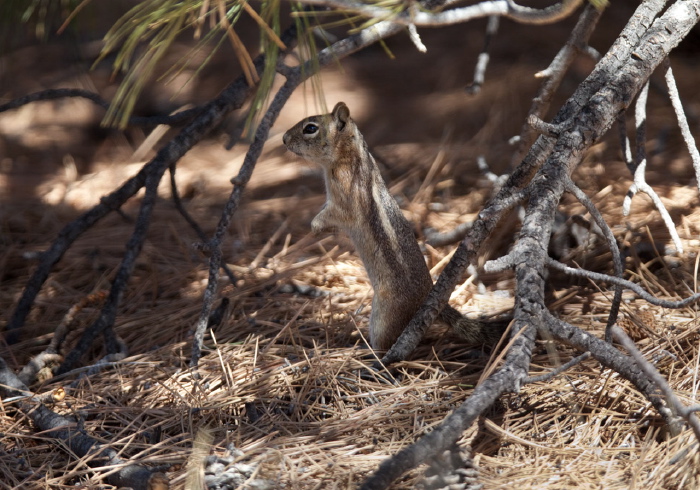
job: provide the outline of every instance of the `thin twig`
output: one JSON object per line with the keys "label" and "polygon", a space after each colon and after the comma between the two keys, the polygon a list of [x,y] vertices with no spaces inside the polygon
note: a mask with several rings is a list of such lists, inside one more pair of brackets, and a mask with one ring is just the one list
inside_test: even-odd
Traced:
{"label": "thin twig", "polygon": [[638,285],[630,281],[617,277],[599,273],[583,269],[578,269],[572,268],[548,257],[547,266],[572,276],[586,278],[592,281],[599,282],[606,282],[618,285],[631,290],[636,293],[639,297],[652,304],[658,306],[671,309],[677,309],[682,308],[699,300],[700,298],[700,292],[689,297],[679,301],[669,301],[656,298],[642,288]]}
{"label": "thin twig", "polygon": [[202,307],[195,329],[190,367],[196,368],[201,354],[205,332],[208,325],[214,300],[215,300],[222,254],[222,242],[233,215],[238,207],[242,194],[251,176],[268,136],[270,129],[290,96],[303,79],[300,73],[298,76],[289,76],[284,84],[278,91],[257,128],[254,140],[250,146],[238,175],[233,180],[235,185],[225,206],[213,237],[209,243],[210,253],[209,280],[203,296]]}
{"label": "thin twig", "polygon": [[584,352],[584,353],[559,366],[544,374],[536,376],[529,376],[523,380],[522,385],[540,382],[548,381],[576,365],[577,365],[591,357],[591,352]]}
{"label": "thin twig", "polygon": [[[185,220],[192,228],[196,233],[202,244],[208,244],[209,238],[199,225],[184,207],[179,194],[175,177],[176,165],[171,165],[169,169],[170,171],[171,194],[175,207]],[[226,263],[222,263],[221,266],[228,277],[232,285],[236,286],[236,277]]]}
{"label": "thin twig", "polygon": [[466,87],[466,91],[470,94],[478,94],[480,91],[485,79],[485,74],[490,58],[490,46],[493,38],[498,31],[500,20],[500,16],[490,16],[488,19],[484,37],[484,42],[482,50],[479,55],[475,67],[473,81]]}
{"label": "thin twig", "polygon": [[[154,166],[155,171],[148,175],[144,184],[145,194],[142,201],[134,230],[125,248],[124,256],[110,288],[110,292],[97,320],[89,327],[85,331],[76,345],[67,355],[57,372],[62,373],[71,369],[79,362],[81,358],[91,347],[93,342],[98,335],[112,330],[118,307],[131,274],[146,239],[146,235],[150,225],[150,218],[158,198],[158,187],[167,165]],[[117,343],[113,341],[111,348],[108,342],[108,352],[116,352]],[[113,332],[105,334],[114,340]]]}
{"label": "thin twig", "polygon": [[[571,193],[587,210],[598,227],[603,236],[612,255],[613,269],[615,276],[619,278],[623,278],[624,268],[621,254],[616,240],[612,231],[597,208],[584,192],[567,176],[565,183],[567,191]],[[622,298],[622,285],[615,284],[613,300],[612,300],[605,331],[605,340],[610,343],[612,339],[610,330],[617,320],[618,315]]]}
{"label": "thin twig", "polygon": [[674,415],[683,418],[694,432],[696,438],[700,443],[700,421],[693,412],[692,407],[685,407],[680,401],[673,390],[669,385],[667,381],[650,362],[646,360],[635,344],[619,326],[616,325],[612,327],[612,333],[615,339],[620,342],[633,358],[639,367],[649,378],[664,395],[667,404]]}
{"label": "thin twig", "polygon": [[696,176],[696,183],[700,191],[700,155],[694,138],[690,130],[680,97],[675,79],[668,57],[666,60],[667,68],[665,75],[665,80],[667,85],[669,97],[675,112],[681,133],[688,149],[692,160]]}
{"label": "thin twig", "polygon": [[527,119],[528,124],[538,133],[544,136],[556,139],[566,128],[563,124],[556,125],[551,123],[547,123],[534,114],[530,114]]}
{"label": "thin twig", "polygon": [[[646,146],[646,107],[649,85],[649,81],[647,81],[639,95],[635,107],[636,139],[636,151],[634,163],[627,161],[627,167],[633,169],[633,181],[623,201],[623,215],[628,216],[630,212],[632,199],[638,192],[642,192],[648,195],[659,212],[662,219],[667,228],[676,248],[679,253],[682,253],[683,247],[679,236],[672,219],[665,206],[656,192],[645,180],[647,162],[645,144]],[[626,143],[623,148],[626,157],[630,154],[627,152],[628,146]]]}

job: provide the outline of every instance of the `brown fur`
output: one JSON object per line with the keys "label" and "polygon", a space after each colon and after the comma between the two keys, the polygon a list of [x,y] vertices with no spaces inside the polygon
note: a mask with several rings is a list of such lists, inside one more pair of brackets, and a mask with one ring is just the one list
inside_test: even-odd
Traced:
{"label": "brown fur", "polygon": [[[301,121],[285,133],[283,140],[289,150],[321,166],[324,171],[327,199],[323,208],[313,220],[311,226],[314,233],[341,230],[349,235],[363,261],[374,290],[369,328],[371,346],[376,349],[390,348],[422,304],[433,285],[428,269],[411,227],[387,189],[374,160],[346,105],[340,101],[331,114],[312,116]],[[484,323],[468,319],[448,305],[439,317],[469,341],[476,343],[491,339],[491,332],[485,332]]]}

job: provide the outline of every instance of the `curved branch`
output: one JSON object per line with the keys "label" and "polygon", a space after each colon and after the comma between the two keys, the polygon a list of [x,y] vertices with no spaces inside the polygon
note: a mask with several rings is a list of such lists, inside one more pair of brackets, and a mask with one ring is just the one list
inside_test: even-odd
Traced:
{"label": "curved branch", "polygon": [[[565,183],[566,189],[569,192],[585,207],[602,233],[605,239],[612,256],[614,273],[616,277],[622,279],[624,270],[622,258],[616,241],[613,232],[607,224],[602,215],[584,192],[567,176]],[[606,324],[605,337],[606,342],[611,342],[611,332],[610,330],[617,320],[622,296],[622,285],[616,284],[614,290],[614,295]]]}
{"label": "curved branch", "polygon": [[459,279],[469,264],[474,262],[477,253],[485,239],[489,236],[507,212],[522,202],[528,194],[525,190],[515,188],[524,176],[516,171],[509,177],[508,181],[479,214],[466,237],[461,241],[452,258],[438,278],[426,300],[394,345],[389,350],[381,360],[381,364],[388,365],[406,359],[419,343],[428,327],[433,323],[446,304]]}
{"label": "curved branch", "polygon": [[615,371],[630,382],[647,398],[669,426],[673,426],[675,422],[671,411],[664,405],[663,400],[653,383],[639,367],[635,364],[633,359],[624,355],[610,344],[581,329],[567,323],[547,313],[545,317],[545,322],[551,334],[557,339],[565,342],[585,352],[590,352],[593,357],[606,367]]}
{"label": "curved branch", "polygon": [[700,422],[693,412],[695,407],[685,407],[680,401],[666,380],[650,362],[646,360],[635,344],[619,326],[612,327],[612,333],[617,341],[621,343],[634,359],[639,367],[657,387],[664,395],[667,404],[675,416],[679,416],[686,420],[686,422],[694,433],[697,440],[700,442]]}
{"label": "curved branch", "polygon": [[700,300],[700,292],[689,297],[679,301],[669,301],[656,298],[636,284],[622,278],[594,272],[589,270],[572,268],[550,258],[547,261],[547,265],[553,269],[567,274],[572,276],[586,278],[593,281],[608,282],[631,290],[636,293],[639,297],[656,306],[672,309],[679,309]]}
{"label": "curved branch", "polygon": [[69,371],[76,365],[91,346],[97,336],[112,329],[123,293],[142,249],[150,223],[150,219],[158,196],[157,192],[160,181],[167,167],[166,165],[159,165],[154,167],[152,172],[146,177],[144,197],[142,201],[134,230],[125,248],[125,254],[110,288],[110,292],[97,320],[91,326],[86,329],[77,344],[66,356],[64,361],[57,371],[59,374]]}
{"label": "curved branch", "polygon": [[[177,166],[173,165],[170,168],[170,173],[171,195],[176,208],[190,226],[195,232],[201,241],[202,245],[206,247],[209,241],[208,237],[199,225],[185,208],[180,196],[175,177],[176,167]],[[236,285],[236,277],[226,263],[220,265],[233,285]]]}
{"label": "curved branch", "polygon": [[[98,221],[111,212],[118,209],[144,186],[149,178],[162,175],[169,166],[174,164],[188,151],[201,140],[230,112],[242,106],[252,90],[243,77],[239,77],[222,91],[220,95],[205,106],[197,118],[190,122],[185,128],[157,153],[155,157],[134,176],[129,179],[116,190],[100,199],[100,203],[81,215],[62,229],[47,251],[42,254],[39,264],[29,280],[7,326],[9,341],[17,341],[17,329],[23,325],[34,301],[51,270],[75,240]],[[116,297],[110,297],[95,329],[102,332],[107,326],[105,322],[112,318],[117,305]],[[256,68],[262,73],[265,58],[262,54],[255,61]],[[283,37],[292,40],[297,33],[293,26],[287,30]],[[128,262],[122,262],[122,267],[132,267]]]}
{"label": "curved branch", "polygon": [[518,331],[524,326],[523,334],[517,337],[508,351],[503,366],[477,386],[472,394],[438,426],[413,444],[403,449],[383,462],[375,473],[363,483],[360,490],[379,490],[389,488],[392,482],[406,472],[425,462],[436,454],[440,454],[455,444],[465,430],[489,407],[504,393],[518,391],[522,380],[526,377],[536,333],[536,329],[521,320],[516,322],[514,329]]}
{"label": "curved branch", "polygon": [[696,182],[700,191],[700,153],[696,145],[695,140],[690,130],[686,116],[683,107],[670,63],[667,58],[668,66],[665,75],[665,79],[669,93],[669,97],[676,115],[679,127],[682,135],[690,154],[695,172],[696,176]]}
{"label": "curved branch", "polygon": [[553,23],[563,19],[572,14],[583,2],[583,0],[564,0],[554,5],[541,9],[519,6],[512,0],[508,0],[509,10],[507,17],[520,23],[539,25]]}
{"label": "curved branch", "polygon": [[142,465],[130,464],[119,457],[117,451],[86,434],[76,426],[76,422],[56,413],[51,410],[20,381],[9,368],[4,360],[0,357],[0,398],[21,397],[13,402],[32,420],[38,430],[42,432],[45,437],[50,437],[59,441],[79,458],[86,457],[93,465],[106,466],[121,466],[119,470],[109,472],[106,477],[106,481],[110,484],[119,487],[129,487],[139,490],[146,490],[152,488],[167,488],[167,480],[162,473],[155,472]]}
{"label": "curved branch", "polygon": [[[665,206],[656,192],[646,181],[645,176],[647,162],[646,153],[646,106],[649,86],[648,80],[640,92],[635,106],[636,142],[636,152],[634,161],[626,160],[627,165],[633,173],[633,181],[623,201],[623,216],[629,216],[632,199],[639,191],[648,195],[659,212],[663,221],[666,226],[678,252],[682,252],[683,248],[679,236],[672,219]],[[629,144],[625,143],[624,147],[625,157],[629,159]]]}
{"label": "curved branch", "polygon": [[287,81],[278,91],[256,130],[255,138],[248,151],[238,175],[233,179],[234,187],[225,206],[213,237],[209,244],[211,254],[210,258],[209,277],[207,287],[204,293],[202,308],[195,329],[190,367],[196,368],[200,359],[204,336],[215,300],[222,255],[222,241],[230,223],[232,217],[237,208],[244,190],[249,180],[266,141],[271,128],[285,104],[295,89],[302,81],[302,76],[288,76]]}

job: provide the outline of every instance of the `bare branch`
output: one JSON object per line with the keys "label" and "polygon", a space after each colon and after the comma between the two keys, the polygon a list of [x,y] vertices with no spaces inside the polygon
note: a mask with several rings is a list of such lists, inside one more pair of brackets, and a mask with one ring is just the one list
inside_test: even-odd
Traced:
{"label": "bare branch", "polygon": [[151,488],[156,488],[157,483],[168,485],[164,474],[153,472],[144,466],[131,464],[121,458],[115,450],[91,437],[78,428],[75,422],[50,410],[19,380],[9,368],[4,359],[0,358],[0,398],[19,397],[12,402],[32,420],[38,430],[43,433],[44,437],[50,437],[59,441],[78,457],[86,457],[93,466],[122,466],[117,471],[108,473],[105,479],[109,484],[119,487],[131,487],[137,490],[145,490]]}
{"label": "bare branch", "polygon": [[[613,261],[613,268],[615,276],[619,278],[623,278],[624,267],[619,248],[612,231],[605,221],[602,215],[584,192],[567,176],[565,184],[567,191],[574,195],[587,210],[600,230],[604,238],[611,253]],[[605,331],[605,339],[608,343],[612,340],[610,330],[617,320],[622,296],[622,287],[616,283],[613,300],[612,300]]]}
{"label": "bare branch", "polygon": [[540,25],[554,23],[570,15],[582,4],[584,0],[565,0],[552,6],[542,9],[537,9],[519,6],[513,0],[489,0],[477,4],[436,13],[420,11],[414,12],[404,11],[397,13],[391,10],[369,4],[348,0],[301,0],[300,3],[322,7],[329,7],[346,12],[353,12],[364,16],[402,25],[429,26],[442,26],[462,23],[479,18],[495,16],[507,17],[519,23]]}
{"label": "bare branch", "polygon": [[566,129],[562,123],[557,125],[545,122],[537,116],[533,114],[530,114],[527,120],[528,124],[536,131],[540,134],[552,138],[558,138],[561,133]]}
{"label": "bare branch", "polygon": [[521,23],[542,25],[556,22],[565,18],[572,14],[583,2],[583,0],[563,0],[559,3],[543,9],[530,8],[517,5],[514,0],[508,0],[509,8],[509,13],[507,17]]}
{"label": "bare branch", "polygon": [[423,53],[427,52],[427,47],[423,43],[417,30],[415,24],[412,23],[407,26],[408,34],[409,32],[409,37],[419,52]]}
{"label": "bare branch", "polygon": [[700,191],[700,153],[696,145],[695,140],[690,130],[680,97],[671,66],[669,60],[667,59],[668,66],[665,74],[665,78],[671,102],[677,117],[680,130],[690,154],[695,172],[698,188]]}
{"label": "bare branch", "polygon": [[[550,107],[551,101],[561,82],[582,46],[586,46],[602,12],[589,4],[584,10],[565,45],[559,51],[547,69],[540,72],[535,76],[546,78],[537,95],[533,100],[528,115],[543,118]],[[529,118],[523,126],[520,134],[518,150],[513,157],[513,164],[519,163],[523,156],[532,145],[536,137],[535,132],[529,122]]]}
{"label": "bare branch", "polygon": [[284,105],[295,89],[303,80],[301,74],[294,76],[289,76],[284,85],[280,88],[258,126],[254,141],[250,146],[238,175],[233,179],[234,187],[225,206],[213,237],[209,244],[211,254],[210,258],[209,279],[203,298],[202,309],[195,330],[190,366],[196,368],[200,357],[205,332],[208,325],[213,305],[215,300],[222,255],[222,242],[233,215],[238,207],[243,191],[249,180],[266,141],[271,128]]}
{"label": "bare branch", "polygon": [[425,302],[396,342],[384,356],[381,361],[385,366],[407,358],[419,343],[424,333],[444,307],[460,276],[475,257],[478,250],[483,242],[509,210],[521,203],[527,194],[524,190],[514,191],[512,186],[517,184],[522,175],[514,172],[509,179],[510,185],[506,184],[479,214],[468,235],[458,246],[452,258],[439,277]]}
{"label": "bare branch", "polygon": [[624,348],[628,351],[638,365],[664,395],[667,405],[675,416],[679,416],[683,418],[694,432],[696,438],[700,443],[700,422],[693,412],[693,407],[685,407],[680,401],[666,380],[650,362],[646,360],[635,344],[618,325],[612,326],[612,333],[615,339],[622,344]]}
{"label": "bare branch", "polygon": [[[646,167],[647,162],[645,144],[646,146],[646,105],[649,86],[648,80],[639,95],[635,107],[636,139],[636,151],[634,163],[627,161],[627,166],[633,169],[633,183],[623,201],[623,216],[629,216],[632,199],[638,192],[642,192],[648,195],[659,212],[662,219],[667,228],[676,248],[679,253],[682,253],[683,247],[679,236],[671,217],[662,201],[655,191],[645,180]],[[628,150],[628,143],[623,148],[626,157],[629,155]]]}
{"label": "bare branch", "polygon": [[487,25],[484,37],[484,44],[481,53],[479,54],[475,68],[473,82],[466,87],[466,91],[471,94],[475,94],[479,93],[483,84],[485,77],[485,73],[490,57],[489,51],[491,42],[498,30],[500,19],[498,16],[490,16],[488,19]]}
{"label": "bare branch", "polygon": [[547,313],[544,318],[549,331],[553,337],[569,344],[584,352],[590,352],[593,357],[606,367],[612,369],[629,381],[647,398],[669,426],[675,423],[673,416],[670,411],[664,404],[653,383],[637,365],[632,358],[624,355],[609,343],[605,342],[582,329],[573,326]]}
{"label": "bare branch", "polygon": [[493,184],[496,192],[498,192],[507,180],[508,174],[498,175],[491,171],[487,161],[483,155],[479,155],[476,160],[477,164],[479,170],[486,179]]}
{"label": "bare branch", "polygon": [[497,398],[506,392],[517,392],[526,376],[535,337],[535,329],[520,320],[514,326],[516,331],[524,330],[507,348],[507,352],[503,366],[477,386],[471,396],[456,409],[438,426],[411,445],[403,449],[382,463],[377,471],[363,483],[360,490],[377,490],[389,488],[390,483],[407,471],[425,462],[431,457],[448,449],[460,438],[463,431],[471,425],[481,413],[494,403]]}
{"label": "bare branch", "polygon": [[[196,233],[202,244],[208,244],[209,238],[185,208],[180,198],[175,178],[176,165],[171,165],[170,170],[170,174],[171,192],[174,205],[186,221]],[[236,285],[236,278],[227,264],[223,263],[220,265],[228,277],[232,285]]]}
{"label": "bare branch", "polygon": [[158,186],[167,166],[161,165],[154,167],[154,171],[147,176],[144,184],[145,194],[142,201],[134,230],[126,245],[123,259],[110,288],[110,292],[97,320],[92,325],[86,329],[77,344],[66,356],[65,360],[59,368],[57,373],[62,373],[71,369],[79,362],[81,357],[88,351],[96,337],[100,334],[112,330],[113,325],[122,296],[144,243],[150,223],[150,218],[156,203]]}
{"label": "bare branch", "polygon": [[473,223],[471,222],[466,222],[458,225],[451,230],[444,232],[431,231],[425,233],[425,242],[434,247],[441,247],[461,241],[467,234],[471,228]]}
{"label": "bare branch", "polygon": [[506,270],[513,269],[516,264],[516,253],[509,253],[509,254],[490,260],[485,263],[483,267],[485,272],[492,273],[502,272]]}
{"label": "bare branch", "polygon": [[700,292],[689,297],[679,301],[669,301],[656,298],[636,284],[622,278],[594,272],[589,270],[572,268],[550,258],[546,262],[548,267],[572,276],[586,278],[592,281],[599,282],[606,282],[618,285],[631,290],[636,293],[639,297],[652,304],[658,306],[671,309],[679,309],[696,302],[700,299]]}
{"label": "bare branch", "polygon": [[522,381],[523,385],[528,384],[546,381],[548,381],[576,365],[577,365],[591,357],[591,352],[585,352],[556,368],[544,374],[536,376],[529,376]]}
{"label": "bare branch", "polygon": [[[698,21],[700,10],[698,3],[677,2],[653,23],[653,2],[638,11],[641,15],[627,26],[641,41],[630,46],[621,42],[616,44],[597,66],[592,82],[582,85],[554,119],[555,125],[571,119],[572,123],[553,145],[536,145],[475,222],[468,236],[463,240],[422,306],[397,342],[382,360],[387,363],[404,358],[411,350],[405,347],[417,344],[423,332],[445,304],[459,277],[469,263],[473,261],[480,245],[495,225],[489,218],[502,215],[500,197],[506,197],[525,185],[536,168],[547,158],[528,188],[528,208],[518,242],[522,245],[515,268],[516,279],[515,332],[526,326],[523,343],[509,350],[507,356],[519,355],[529,363],[529,343],[534,327],[547,328],[556,337],[592,354],[596,358],[621,374],[638,388],[668,422],[673,423],[670,413],[656,393],[654,387],[635,367],[632,362],[609,344],[579,329],[560,321],[547,312],[544,302],[544,267],[547,259],[546,248],[556,207],[565,189],[564,176],[570,175],[585,153],[611,126],[620,112],[639,90],[652,72],[678,42],[678,34],[686,33]],[[452,433],[437,429],[384,463],[364,485],[364,489],[385,488],[403,472],[424,461],[427,454],[446,449],[458,436],[462,429],[477,417],[481,399],[494,391],[477,387],[473,395],[444,422]],[[519,388],[521,365],[509,363],[508,356],[505,364],[516,371],[507,374],[508,385],[499,384],[504,368],[485,380],[483,386],[493,386],[497,392],[506,387]],[[618,56],[631,50],[635,50],[636,58]],[[655,42],[646,42],[651,37]]]}

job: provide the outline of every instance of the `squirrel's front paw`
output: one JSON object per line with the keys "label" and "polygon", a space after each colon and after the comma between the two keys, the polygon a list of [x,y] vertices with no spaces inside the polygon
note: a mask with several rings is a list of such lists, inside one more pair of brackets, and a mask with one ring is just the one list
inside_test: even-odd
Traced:
{"label": "squirrel's front paw", "polygon": [[311,222],[311,230],[314,235],[319,235],[325,233],[334,233],[338,231],[337,227],[328,223],[323,219],[321,215],[319,215]]}

